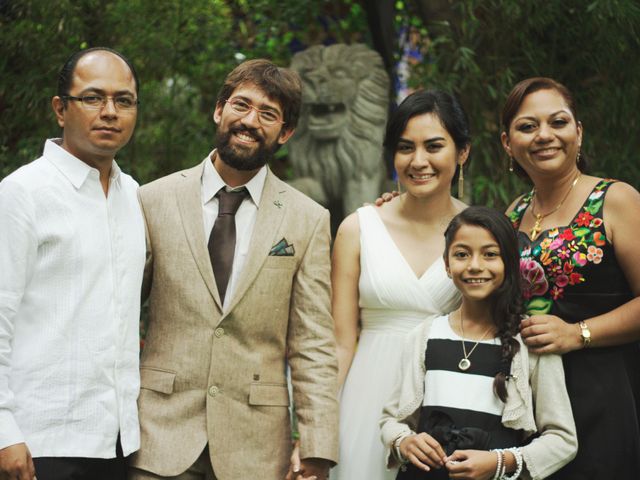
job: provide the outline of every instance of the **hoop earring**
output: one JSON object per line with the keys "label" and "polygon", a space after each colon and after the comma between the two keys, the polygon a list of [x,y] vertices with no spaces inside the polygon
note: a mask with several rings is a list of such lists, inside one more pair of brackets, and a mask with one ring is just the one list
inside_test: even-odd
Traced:
{"label": "hoop earring", "polygon": [[458,187],[458,199],[462,199],[464,195],[464,174],[463,165],[461,162],[459,165]]}
{"label": "hoop earring", "polygon": [[510,173],[513,173],[514,171],[514,161],[513,157],[510,156],[509,159],[509,165],[508,169]]}
{"label": "hoop earring", "polygon": [[576,158],[576,164],[579,164],[581,157],[581,152],[579,148]]}

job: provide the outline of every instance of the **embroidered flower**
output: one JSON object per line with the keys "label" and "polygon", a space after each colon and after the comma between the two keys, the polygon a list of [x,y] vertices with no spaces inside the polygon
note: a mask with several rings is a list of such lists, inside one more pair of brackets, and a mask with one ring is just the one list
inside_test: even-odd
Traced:
{"label": "embroidered flower", "polygon": [[588,212],[581,212],[578,216],[575,223],[580,226],[587,227],[589,226],[591,221],[594,217]]}
{"label": "embroidered flower", "polygon": [[584,281],[584,277],[579,273],[574,272],[570,274],[569,279],[569,284],[574,285],[575,285]]}
{"label": "embroidered flower", "polygon": [[596,218],[592,219],[590,226],[594,228],[597,228],[601,226],[603,222],[602,218]]}
{"label": "embroidered flower", "polygon": [[522,259],[520,262],[520,269],[523,282],[523,294],[526,299],[536,296],[544,295],[548,289],[548,284],[543,267],[536,261],[528,259]]}
{"label": "embroidered flower", "polygon": [[545,238],[540,244],[540,248],[544,250],[548,248],[551,243],[551,239],[549,238]]}
{"label": "embroidered flower", "polygon": [[574,267],[573,263],[569,262],[568,262],[564,264],[563,269],[564,273],[568,274],[572,272],[573,272]]}
{"label": "embroidered flower", "polygon": [[551,250],[555,250],[557,249],[563,244],[564,240],[561,238],[556,238],[550,243],[549,247]]}
{"label": "embroidered flower", "polygon": [[570,257],[571,253],[570,249],[564,246],[562,246],[558,251],[557,253],[558,257],[562,259],[566,259]]}
{"label": "embroidered flower", "polygon": [[595,232],[593,235],[593,240],[596,246],[600,247],[605,245],[606,243],[606,238],[603,234],[602,232]]}
{"label": "embroidered flower", "polygon": [[544,250],[542,254],[540,256],[540,260],[544,266],[548,265],[552,263],[554,259],[553,258],[550,250]]}
{"label": "embroidered flower", "polygon": [[563,293],[564,289],[557,286],[555,286],[550,290],[550,294],[553,299],[556,300],[563,297]]}
{"label": "embroidered flower", "polygon": [[558,228],[554,228],[548,231],[548,235],[550,238],[554,238],[559,235],[559,230]]}
{"label": "embroidered flower", "polygon": [[559,287],[565,287],[569,282],[569,277],[566,275],[562,274],[558,276],[557,276],[555,280],[555,284]]}
{"label": "embroidered flower", "polygon": [[585,254],[579,251],[574,253],[572,258],[574,262],[577,266],[583,266],[587,264],[587,258]]}
{"label": "embroidered flower", "polygon": [[602,260],[603,254],[603,250],[600,248],[595,247],[594,245],[590,245],[587,250],[587,259],[595,264],[599,264]]}
{"label": "embroidered flower", "polygon": [[575,239],[575,236],[571,228],[567,228],[560,234],[560,238],[561,238],[568,241]]}

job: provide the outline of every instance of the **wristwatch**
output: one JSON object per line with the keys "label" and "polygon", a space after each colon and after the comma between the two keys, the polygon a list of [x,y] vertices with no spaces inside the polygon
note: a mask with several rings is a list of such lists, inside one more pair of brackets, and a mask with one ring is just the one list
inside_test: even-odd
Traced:
{"label": "wristwatch", "polygon": [[585,321],[580,321],[579,324],[581,330],[580,333],[583,344],[585,348],[589,346],[591,342],[591,333]]}

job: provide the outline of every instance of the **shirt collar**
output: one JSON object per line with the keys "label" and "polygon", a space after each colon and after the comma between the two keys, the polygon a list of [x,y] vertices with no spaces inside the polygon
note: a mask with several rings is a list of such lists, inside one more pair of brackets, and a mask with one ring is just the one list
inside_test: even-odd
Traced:
{"label": "shirt collar", "polygon": [[220,189],[225,187],[229,190],[236,190],[243,186],[248,190],[251,199],[255,205],[259,208],[260,201],[266,180],[267,170],[266,164],[246,184],[241,186],[232,188],[227,185],[213,165],[212,159],[215,153],[214,149],[205,159],[202,177],[202,199],[203,205],[210,201],[217,193]]}
{"label": "shirt collar", "polygon": [[[62,139],[57,138],[47,139],[45,143],[43,156],[47,158],[70,182],[76,189],[80,188],[86,180],[89,175],[93,172],[97,179],[99,179],[99,174],[98,170],[90,166],[73,155],[62,147]],[[114,159],[110,174],[111,185],[119,185],[121,171]]]}

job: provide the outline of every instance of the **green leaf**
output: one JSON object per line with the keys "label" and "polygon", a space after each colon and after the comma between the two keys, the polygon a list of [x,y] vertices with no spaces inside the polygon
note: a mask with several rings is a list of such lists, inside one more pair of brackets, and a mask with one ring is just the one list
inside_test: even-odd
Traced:
{"label": "green leaf", "polygon": [[548,314],[551,310],[553,303],[551,299],[540,297],[535,297],[526,303],[526,310],[528,315],[539,315]]}

